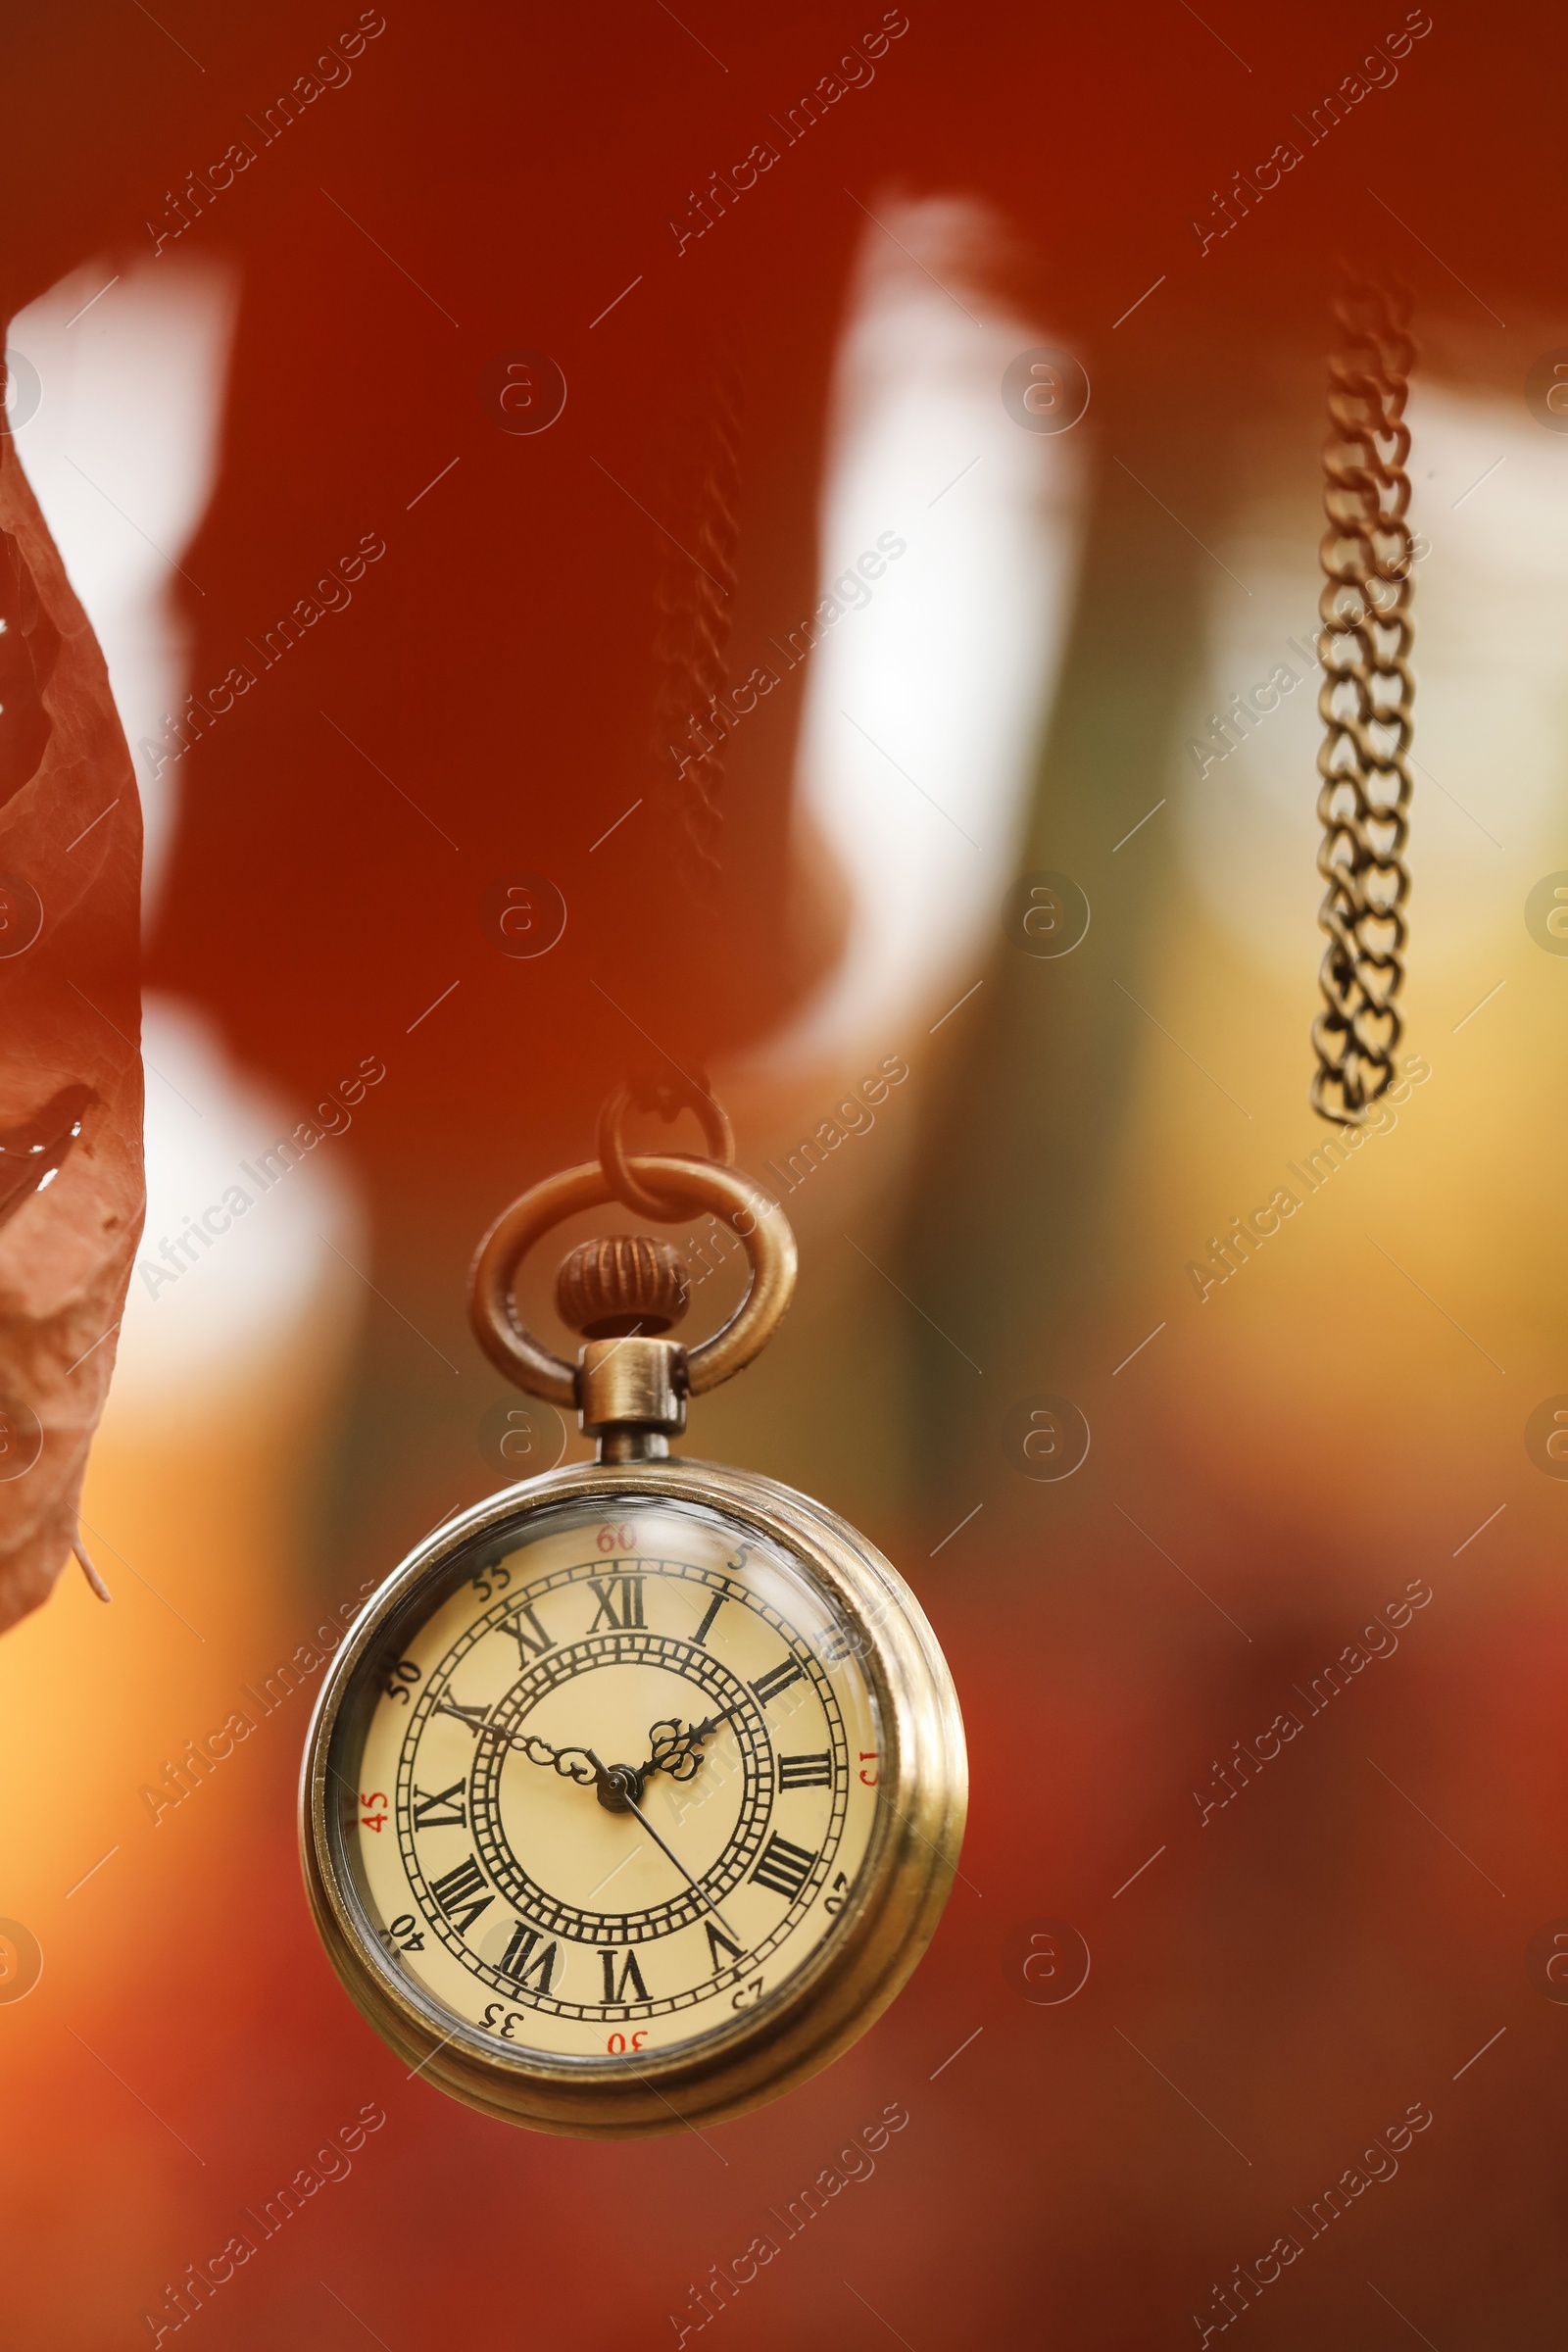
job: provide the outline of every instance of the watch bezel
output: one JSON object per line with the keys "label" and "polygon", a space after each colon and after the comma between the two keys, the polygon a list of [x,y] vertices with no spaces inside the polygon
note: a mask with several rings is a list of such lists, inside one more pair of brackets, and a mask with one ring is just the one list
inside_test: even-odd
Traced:
{"label": "watch bezel", "polygon": [[[774,1480],[727,1466],[675,1457],[627,1463],[572,1465],[504,1490],[439,1527],[393,1571],[351,1626],[322,1684],[308,1735],[301,1783],[301,1858],[312,1911],[334,1969],[366,2020],[416,2071],[481,2112],[532,2129],[582,2136],[641,2136],[739,2115],[807,2080],[852,2044],[898,1994],[935,1932],[956,1868],[968,1793],[962,1724],[950,1671],[917,1600],[886,1558],[834,1513]],[[451,2032],[452,2013],[393,1970],[366,1920],[341,1844],[341,1815],[330,1806],[334,1742],[374,1700],[364,1689],[367,1666],[391,1624],[474,1546],[551,1503],[636,1496],[701,1503],[784,1544],[853,1628],[881,1727],[878,1800],[870,1840],[842,1913],[815,1952],[761,2005],[671,2051],[627,2059],[549,2053],[479,2041],[477,2026]]]}

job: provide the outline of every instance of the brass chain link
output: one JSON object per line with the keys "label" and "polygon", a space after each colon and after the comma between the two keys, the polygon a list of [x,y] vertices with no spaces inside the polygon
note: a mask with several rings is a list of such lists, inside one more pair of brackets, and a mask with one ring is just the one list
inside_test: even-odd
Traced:
{"label": "brass chain link", "polygon": [[1329,434],[1323,445],[1325,530],[1319,552],[1325,582],[1320,598],[1319,657],[1325,671],[1317,706],[1326,732],[1317,758],[1319,817],[1325,832],[1316,862],[1327,887],[1317,920],[1330,941],[1318,973],[1324,1004],[1311,1029],[1319,1065],[1311,1085],[1311,1104],[1327,1121],[1353,1127],[1392,1083],[1402,1025],[1396,1000],[1404,978],[1407,815],[1412,788],[1407,758],[1413,730],[1410,491],[1405,405],[1415,347],[1408,334],[1409,294],[1352,281],[1335,308],[1345,340],[1330,362]]}

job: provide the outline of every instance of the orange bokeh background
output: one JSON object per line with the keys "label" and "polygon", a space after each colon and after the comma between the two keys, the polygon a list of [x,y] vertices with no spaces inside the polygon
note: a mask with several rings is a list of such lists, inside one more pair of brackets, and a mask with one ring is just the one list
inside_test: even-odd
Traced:
{"label": "orange bokeh background", "polygon": [[[1220,2330],[1214,2287],[1294,2230],[1303,2250],[1234,2321],[1258,2347],[1555,2343],[1562,2295],[1559,2180],[1565,2019],[1526,1950],[1567,1913],[1560,1487],[1525,1451],[1527,1415],[1567,1382],[1554,1178],[1566,1146],[1561,972],[1520,910],[1544,863],[1478,867],[1479,931],[1458,946],[1422,930],[1418,817],[1407,1043],[1431,1075],[1236,1279],[1201,1301],[1184,1269],[1322,1140],[1304,1101],[1316,944],[1306,923],[1294,978],[1250,955],[1180,862],[1173,835],[1109,847],[1162,789],[1207,591],[1202,554],[1123,477],[1146,478],[1205,541],[1219,535],[1248,435],[1303,501],[1309,569],[1327,309],[1342,259],[1394,265],[1416,288],[1418,332],[1449,383],[1515,405],[1529,367],[1562,339],[1561,25],[1533,8],[1435,14],[1392,88],[1372,95],[1233,237],[1204,251],[1191,225],[1380,35],[1345,7],[1304,18],[1152,5],[1038,20],[1025,9],[912,8],[873,83],[842,101],[754,200],[684,251],[666,225],[878,14],[615,7],[571,21],[427,0],[388,9],[348,86],[319,102],[189,234],[241,272],[237,337],[216,490],[183,600],[200,686],[364,532],[381,534],[358,608],[260,682],[182,762],[172,876],[148,947],[148,980],[202,1006],[291,1102],[373,1051],[387,1077],[342,1149],[368,1207],[369,1275],[329,1284],[285,1353],[155,1409],[114,1396],[89,1476],[84,1519],[115,1605],[103,1611],[74,1578],[0,1645],[1,1915],[25,1922],[46,1956],[24,2002],[0,2006],[8,2343],[70,2352],[157,2340],[144,2316],[372,2103],[385,2117],[336,2178],[205,2300],[189,2331],[234,2350],[677,2342],[691,2294],[894,2100],[909,2122],[710,2324],[722,2342],[1147,2347]],[[730,668],[742,675],[781,616],[809,607],[829,385],[864,231],[881,190],[978,199],[998,223],[987,267],[1020,312],[1082,354],[1096,388],[1089,537],[1019,866],[1076,875],[1097,908],[1083,952],[1058,966],[1015,956],[998,928],[961,1017],[910,987],[909,1080],[874,1131],[788,1203],[802,1241],[801,1297],[769,1356],[703,1405],[687,1446],[818,1493],[889,1551],[920,1592],[958,1679],[972,1749],[972,1821],[950,1909],[906,1993],[829,2073],[780,2104],[702,2137],[590,2146],[513,2133],[412,2081],[349,2007],[316,1942],[299,1883],[292,1803],[309,1698],[269,1715],[189,1799],[156,1821],[139,1795],[438,1518],[498,1483],[480,1424],[503,1393],[465,1325],[466,1268],[506,1200],[589,1151],[593,1112],[614,1080],[662,1055],[738,1069],[839,953],[844,910],[791,828],[801,677],[739,733],[727,778],[723,893],[700,920],[683,889],[676,833],[656,801],[622,849],[589,850],[645,788],[662,532],[640,508],[668,478],[731,335],[745,377],[740,571]],[[298,6],[34,13],[6,32],[9,316],[87,256],[144,255],[167,190],[307,65],[327,23]],[[756,1165],[798,1137],[855,1073],[826,1062],[736,1083],[742,1159]],[[536,440],[498,433],[480,385],[509,348],[548,350],[571,387],[560,424]],[[1035,1392],[1071,1396],[1095,1432],[1082,1471],[1060,1485],[1020,1478],[1005,1425]],[[560,950],[533,962],[498,956],[485,894],[514,870],[546,874],[572,910]],[[1070,1922],[1093,1958],[1088,1983],[1058,2007],[1022,1998],[1008,1953],[1031,1922]],[[1432,2111],[1396,2176],[1359,2189],[1332,2230],[1298,2218],[1414,2102]],[[1413,1582],[1432,1599],[1312,1715],[1298,1690]],[[1223,1811],[1192,1791],[1286,1707],[1306,1719]],[[433,808],[446,848],[321,726],[324,710]],[[1224,1087],[1170,1041],[1216,1040]]]}

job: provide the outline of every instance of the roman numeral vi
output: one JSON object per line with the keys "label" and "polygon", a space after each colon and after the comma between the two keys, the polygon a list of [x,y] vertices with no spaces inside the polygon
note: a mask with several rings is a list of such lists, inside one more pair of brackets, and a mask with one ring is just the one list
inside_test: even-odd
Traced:
{"label": "roman numeral vi", "polygon": [[[647,2000],[649,1996],[634,1952],[627,1950],[618,1955],[622,1963],[617,1984],[615,1970],[616,1953],[608,1950],[601,1954],[604,1977],[604,2002],[609,2003],[625,2002],[632,1999]],[[628,1984],[635,1988],[628,1993]]]}

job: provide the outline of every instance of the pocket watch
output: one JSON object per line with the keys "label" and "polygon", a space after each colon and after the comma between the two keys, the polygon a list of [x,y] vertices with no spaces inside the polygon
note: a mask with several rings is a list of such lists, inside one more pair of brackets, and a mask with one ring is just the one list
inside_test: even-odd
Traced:
{"label": "pocket watch", "polygon": [[[687,1402],[749,1363],[786,1311],[796,1275],[795,1240],[777,1203],[723,1159],[623,1152],[624,1088],[600,1120],[601,1160],[549,1177],[507,1210],[481,1245],[472,1275],[472,1318],[484,1351],[523,1389],[577,1410],[599,1457],[510,1487],[439,1527],[385,1580],[348,1633],[318,1698],[301,1778],[301,1846],[310,1904],[334,1968],[367,2020],[415,2071],[485,2113],[535,2130],[590,2136],[637,2136],[737,2116],[801,2082],[850,2046],[895,1997],[935,1932],[956,1865],[966,1804],[965,1741],[954,1685],[930,1625],[899,1573],[862,1536],[823,1506],[766,1476],[670,1455]],[[557,1305],[585,1341],[573,1368],[526,1332],[512,1295],[522,1256],[553,1225],[615,1198],[666,1224],[710,1210],[739,1236],[751,1266],[747,1297],[723,1329],[688,1349],[666,1335],[684,1312],[689,1282],[672,1249],[647,1236],[619,1234],[571,1251],[558,1275]],[[705,1094],[692,1097],[710,1140],[732,1158],[726,1120]]]}

